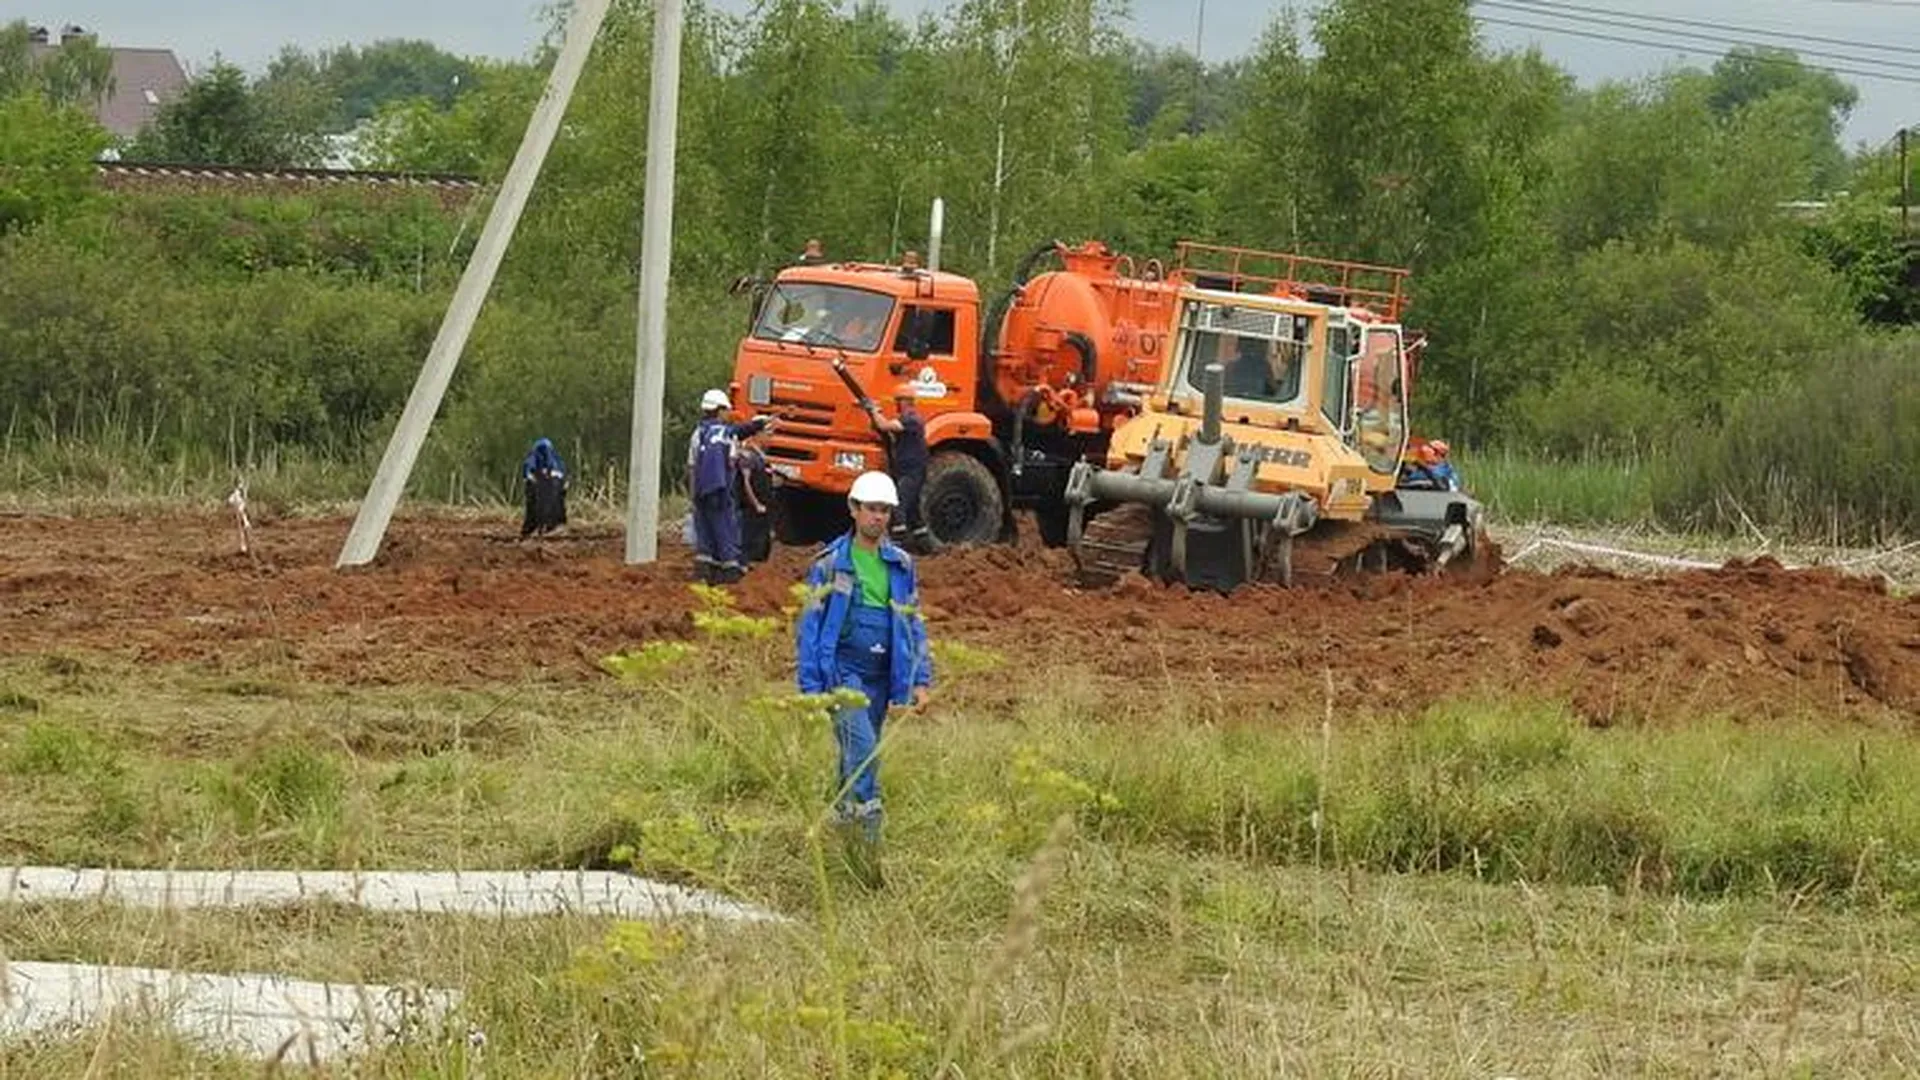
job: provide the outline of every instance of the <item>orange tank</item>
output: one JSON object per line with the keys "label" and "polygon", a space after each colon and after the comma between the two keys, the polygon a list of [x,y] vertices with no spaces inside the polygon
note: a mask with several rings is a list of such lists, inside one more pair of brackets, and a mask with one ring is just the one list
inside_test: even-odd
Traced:
{"label": "orange tank", "polygon": [[1169,347],[1178,287],[1151,262],[1142,273],[1129,258],[1112,254],[1098,241],[1055,249],[1063,268],[1038,275],[1021,287],[1006,313],[993,354],[991,385],[999,402],[1017,409],[1022,401],[1036,397],[1066,424],[1077,409],[1090,408],[1100,417],[1098,427],[1107,430],[1138,407],[1141,395],[1156,382]]}

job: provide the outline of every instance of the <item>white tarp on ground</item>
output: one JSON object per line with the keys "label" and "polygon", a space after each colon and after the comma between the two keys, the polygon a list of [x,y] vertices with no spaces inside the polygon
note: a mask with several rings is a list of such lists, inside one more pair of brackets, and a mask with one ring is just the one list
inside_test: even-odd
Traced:
{"label": "white tarp on ground", "polygon": [[156,969],[65,964],[0,962],[0,1039],[34,1036],[66,1037],[113,1017],[123,1022],[164,1024],[190,1041],[211,1050],[300,1063],[329,1059],[434,1027],[459,1000],[452,991],[306,982],[277,976],[196,974]]}
{"label": "white tarp on ground", "polygon": [[516,916],[565,914],[643,919],[702,917],[733,921],[779,921],[778,915],[710,893],[613,872],[565,871],[453,871],[435,872],[114,870],[24,867],[0,870],[0,903],[104,900],[132,906],[160,908],[224,908],[283,905],[324,900],[382,912]]}

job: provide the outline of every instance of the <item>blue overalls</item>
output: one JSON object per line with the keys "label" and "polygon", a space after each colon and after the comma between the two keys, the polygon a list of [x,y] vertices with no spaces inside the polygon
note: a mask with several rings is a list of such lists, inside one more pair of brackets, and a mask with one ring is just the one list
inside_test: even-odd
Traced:
{"label": "blue overalls", "polygon": [[696,562],[704,578],[720,581],[736,580],[743,570],[740,555],[740,525],[733,487],[735,445],[738,439],[757,433],[765,424],[759,420],[732,425],[711,414],[701,420],[692,435],[689,451],[695,532]]}
{"label": "blue overalls", "polygon": [[857,690],[867,697],[867,704],[842,707],[835,712],[834,725],[840,754],[839,783],[846,794],[842,797],[842,815],[861,822],[869,833],[877,833],[882,810],[875,755],[881,738],[890,698],[892,613],[888,607],[875,607],[856,600],[849,608],[835,652],[835,684]]}
{"label": "blue overalls", "polygon": [[929,458],[929,452],[924,419],[915,411],[902,410],[898,417],[903,429],[894,436],[890,461],[891,472],[895,480],[900,504],[894,516],[894,526],[917,539],[924,530],[921,513],[921,500]]}

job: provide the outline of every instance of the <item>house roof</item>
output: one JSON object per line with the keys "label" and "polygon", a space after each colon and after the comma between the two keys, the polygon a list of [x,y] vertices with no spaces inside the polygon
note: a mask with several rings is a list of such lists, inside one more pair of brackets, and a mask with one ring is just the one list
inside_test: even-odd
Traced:
{"label": "house roof", "polygon": [[425,193],[448,209],[458,208],[483,195],[487,187],[479,177],[456,174],[334,169],[251,167],[103,160],[94,163],[102,187],[117,191],[168,194],[266,196],[305,195],[326,191],[352,190],[373,197]]}
{"label": "house roof", "polygon": [[[161,49],[112,47],[107,50],[112,58],[113,87],[107,97],[93,106],[93,113],[102,126],[116,136],[130,139],[155,118],[161,106],[175,99],[184,91],[189,81],[185,70],[171,50]],[[57,49],[59,44],[35,44],[31,47],[36,58]]]}

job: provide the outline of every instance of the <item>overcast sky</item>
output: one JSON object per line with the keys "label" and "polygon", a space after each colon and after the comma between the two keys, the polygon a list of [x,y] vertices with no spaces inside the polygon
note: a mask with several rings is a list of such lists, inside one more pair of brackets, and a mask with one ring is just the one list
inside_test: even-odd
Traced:
{"label": "overcast sky", "polygon": [[[1862,95],[1845,135],[1849,143],[1886,141],[1903,125],[1920,124],[1920,0],[1487,0],[1476,5],[1485,39],[1496,48],[1523,48],[1532,43],[1585,82],[1650,74],[1677,64],[1708,65],[1734,41],[1749,40],[1796,47],[1806,62],[1839,68]],[[172,48],[189,66],[205,64],[216,52],[255,71],[285,43],[311,48],[396,37],[423,38],[457,54],[515,58],[526,56],[545,30],[544,0],[84,0],[0,0],[0,23],[18,18],[52,27],[74,22],[98,33],[105,44]],[[1243,53],[1287,5],[1279,0],[1203,0],[1190,0],[1132,0],[1132,28],[1138,37],[1158,44],[1191,47],[1198,36],[1204,57],[1214,61]],[[896,12],[906,16],[945,5],[946,0],[887,0]],[[1742,30],[1801,35],[1798,39],[1760,38]],[[744,10],[751,0],[717,0],[724,9]],[[1486,21],[1559,27],[1558,32]],[[1874,71],[1893,75],[1892,79],[1864,77]]]}

